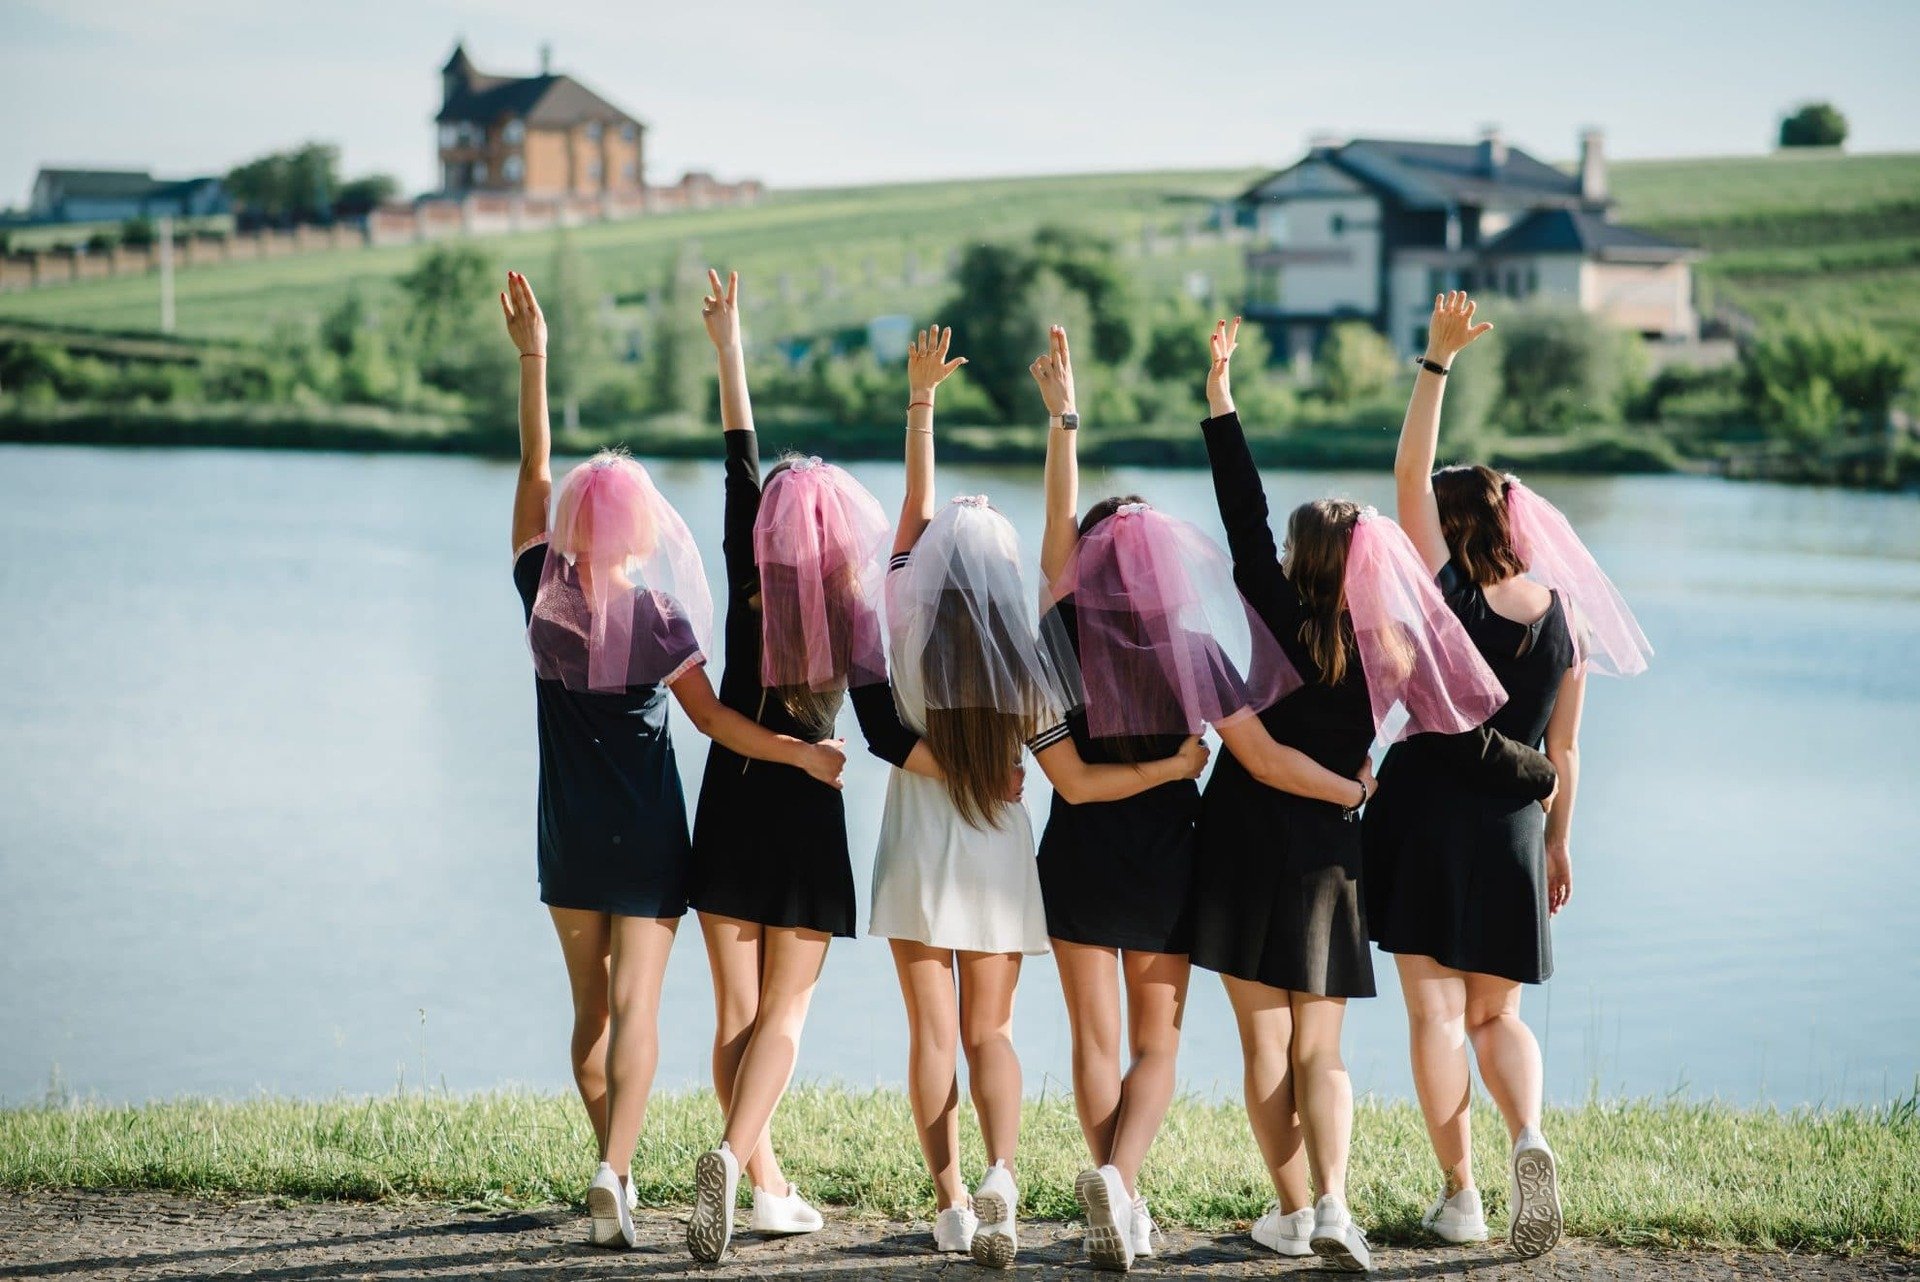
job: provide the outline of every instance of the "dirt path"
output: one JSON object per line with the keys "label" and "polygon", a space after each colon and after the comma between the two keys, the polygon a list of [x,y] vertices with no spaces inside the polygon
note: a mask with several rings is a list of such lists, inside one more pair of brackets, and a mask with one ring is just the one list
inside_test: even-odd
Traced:
{"label": "dirt path", "polygon": [[[684,1214],[643,1211],[641,1247],[634,1252],[609,1252],[584,1245],[584,1220],[574,1212],[488,1213],[425,1205],[313,1203],[195,1198],[156,1193],[0,1192],[0,1278],[222,1278],[297,1282],[320,1278],[502,1280],[647,1278],[868,1280],[983,1279],[992,1276],[961,1257],[933,1255],[925,1227],[866,1219],[831,1219],[827,1230],[811,1237],[769,1240],[742,1235],[724,1267],[693,1266],[683,1250]],[[1920,1261],[1881,1254],[1858,1258],[1698,1252],[1675,1254],[1629,1250],[1572,1242],[1541,1261],[1519,1264],[1497,1244],[1475,1249],[1383,1248],[1376,1253],[1376,1277],[1386,1279],[1674,1279],[1678,1280],[1920,1278]],[[1143,1278],[1318,1276],[1313,1261],[1283,1261],[1256,1248],[1242,1235],[1212,1236],[1175,1232],[1157,1259],[1139,1262],[1134,1272]],[[1025,1278],[1101,1278],[1084,1262],[1075,1225],[1022,1224],[1023,1247],[1014,1276]]]}

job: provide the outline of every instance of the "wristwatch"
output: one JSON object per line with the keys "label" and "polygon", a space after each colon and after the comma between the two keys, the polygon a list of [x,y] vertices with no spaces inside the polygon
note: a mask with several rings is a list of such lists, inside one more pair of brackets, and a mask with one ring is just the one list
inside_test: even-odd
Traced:
{"label": "wristwatch", "polygon": [[1080,417],[1075,411],[1053,416],[1065,431],[1076,431],[1080,422]]}

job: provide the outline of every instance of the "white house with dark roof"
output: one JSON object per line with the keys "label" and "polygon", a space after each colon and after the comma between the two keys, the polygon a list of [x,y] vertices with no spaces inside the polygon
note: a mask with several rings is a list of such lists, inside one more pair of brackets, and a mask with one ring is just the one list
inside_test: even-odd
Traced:
{"label": "white house with dark roof", "polygon": [[1475,144],[1371,139],[1315,145],[1301,161],[1261,180],[1236,199],[1255,235],[1246,257],[1247,293],[1242,312],[1265,327],[1277,353],[1295,361],[1309,357],[1331,324],[1362,319],[1383,333],[1404,354],[1421,351],[1434,294],[1454,287],[1515,298],[1561,301],[1651,338],[1693,339],[1699,330],[1692,299],[1692,250],[1611,220],[1602,137],[1596,130],[1582,134],[1579,166],[1571,174],[1506,144],[1498,131],[1489,131]]}
{"label": "white house with dark roof", "polygon": [[228,213],[231,208],[222,180],[212,177],[171,180],[156,179],[146,170],[92,170],[48,167],[40,169],[29,199],[29,216],[36,221],[52,222],[119,221],[141,217],[194,217]]}

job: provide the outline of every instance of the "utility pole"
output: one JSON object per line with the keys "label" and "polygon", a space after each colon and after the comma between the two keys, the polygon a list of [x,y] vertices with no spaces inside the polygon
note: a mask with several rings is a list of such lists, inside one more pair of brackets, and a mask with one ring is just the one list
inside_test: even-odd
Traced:
{"label": "utility pole", "polygon": [[160,284],[160,328],[163,333],[172,334],[175,329],[174,272],[173,255],[173,222],[171,216],[163,215],[158,220],[158,245]]}

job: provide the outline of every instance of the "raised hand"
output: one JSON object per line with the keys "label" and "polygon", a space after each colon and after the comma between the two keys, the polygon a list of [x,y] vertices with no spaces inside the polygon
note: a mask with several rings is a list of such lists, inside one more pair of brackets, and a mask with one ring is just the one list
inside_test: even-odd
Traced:
{"label": "raised hand", "polygon": [[919,332],[909,347],[908,360],[909,382],[913,400],[931,400],[936,387],[967,361],[965,357],[957,357],[949,360],[947,356],[951,341],[951,329],[935,325]]}
{"label": "raised hand", "polygon": [[801,759],[801,764],[806,773],[817,780],[837,789],[843,788],[842,776],[845,762],[844,739],[830,739],[808,745]]}
{"label": "raised hand", "polygon": [[524,275],[510,270],[507,274],[507,290],[500,293],[499,298],[510,337],[522,356],[545,356],[547,349],[547,327],[532,290]]}
{"label": "raised hand", "polygon": [[1493,328],[1492,322],[1473,323],[1476,303],[1463,291],[1458,290],[1436,296],[1433,312],[1429,323],[1426,357],[1442,365],[1448,365],[1456,354]]}
{"label": "raised hand", "polygon": [[709,278],[709,295],[702,300],[702,317],[708,336],[716,348],[721,351],[736,350],[741,346],[738,307],[738,272],[731,272],[724,287],[716,271],[710,268],[707,273]]}
{"label": "raised hand", "polygon": [[1237,336],[1242,318],[1234,317],[1230,323],[1226,320],[1217,320],[1209,341],[1211,362],[1206,382],[1206,393],[1210,416],[1217,418],[1234,411],[1234,405],[1230,385],[1230,361],[1237,348]]}
{"label": "raised hand", "polygon": [[1049,330],[1050,350],[1036,359],[1030,367],[1030,372],[1038,385],[1045,405],[1050,415],[1055,416],[1076,412],[1075,388],[1067,336],[1063,326],[1053,325]]}

